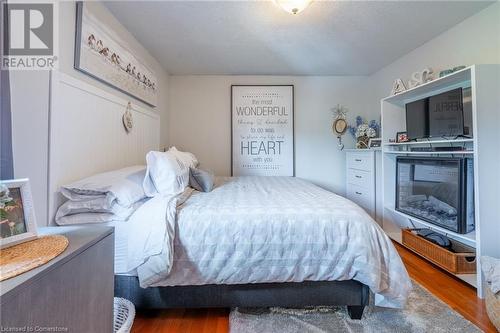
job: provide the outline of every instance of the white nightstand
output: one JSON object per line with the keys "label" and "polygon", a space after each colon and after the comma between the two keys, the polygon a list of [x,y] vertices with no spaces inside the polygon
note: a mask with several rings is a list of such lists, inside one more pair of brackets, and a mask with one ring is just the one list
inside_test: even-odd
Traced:
{"label": "white nightstand", "polygon": [[346,149],[346,197],[359,205],[363,208],[376,220],[380,223],[380,219],[377,213],[378,202],[381,202],[380,190],[381,186],[377,179],[377,171],[380,170],[381,157],[380,150],[370,149]]}

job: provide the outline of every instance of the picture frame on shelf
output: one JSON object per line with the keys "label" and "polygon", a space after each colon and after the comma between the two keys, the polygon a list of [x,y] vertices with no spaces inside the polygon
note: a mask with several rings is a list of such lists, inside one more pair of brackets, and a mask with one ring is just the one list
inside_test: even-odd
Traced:
{"label": "picture frame on shelf", "polygon": [[382,139],[380,138],[370,138],[369,141],[368,145],[369,149],[376,149],[381,148],[382,144]]}
{"label": "picture frame on shelf", "polygon": [[30,186],[28,179],[15,179],[17,180],[0,181],[0,248],[5,248],[37,238],[37,230],[33,204]]}
{"label": "picture frame on shelf", "polygon": [[396,143],[408,142],[409,141],[408,136],[406,131],[402,132],[397,132],[396,137]]}

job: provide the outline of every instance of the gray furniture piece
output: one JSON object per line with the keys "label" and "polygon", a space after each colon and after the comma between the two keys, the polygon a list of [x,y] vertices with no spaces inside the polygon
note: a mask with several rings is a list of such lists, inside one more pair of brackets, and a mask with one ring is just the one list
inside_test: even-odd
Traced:
{"label": "gray furniture piece", "polygon": [[115,275],[115,296],[128,299],[139,309],[188,308],[219,307],[265,307],[276,306],[296,308],[307,306],[347,306],[349,316],[353,319],[361,319],[363,311],[369,300],[369,288],[365,285],[354,280],[338,281],[307,281],[299,283],[265,283],[230,285],[212,285],[190,286],[158,287],[140,288],[137,277],[129,276]]}
{"label": "gray furniture piece", "polygon": [[0,326],[3,331],[26,327],[26,331],[39,331],[43,328],[47,331],[86,332],[113,332],[113,326],[114,229],[110,227],[91,227],[49,227],[40,229],[38,234],[61,234],[66,236],[69,240],[68,248],[59,256],[42,266],[10,279],[0,282]]}

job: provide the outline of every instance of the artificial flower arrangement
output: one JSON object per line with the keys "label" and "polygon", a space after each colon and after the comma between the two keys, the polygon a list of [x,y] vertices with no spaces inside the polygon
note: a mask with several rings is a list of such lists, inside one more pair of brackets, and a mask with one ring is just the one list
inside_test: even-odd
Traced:
{"label": "artificial flower arrangement", "polygon": [[372,120],[366,123],[361,116],[356,116],[356,126],[349,126],[349,131],[353,136],[356,140],[356,149],[363,149],[368,148],[369,138],[375,138],[379,136],[380,128],[380,124],[376,120]]}

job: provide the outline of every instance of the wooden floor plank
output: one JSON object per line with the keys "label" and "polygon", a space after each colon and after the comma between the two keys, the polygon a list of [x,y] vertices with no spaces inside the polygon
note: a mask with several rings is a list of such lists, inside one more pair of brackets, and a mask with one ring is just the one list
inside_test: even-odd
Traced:
{"label": "wooden floor plank", "polygon": [[[497,332],[487,316],[484,301],[476,297],[475,289],[401,246],[396,244],[397,249],[412,279],[443,301],[456,311],[476,325],[482,330],[488,333],[493,333]],[[225,333],[229,331],[229,309],[173,309],[157,311],[138,311],[132,332],[137,333],[147,333],[151,332],[170,333]]]}

